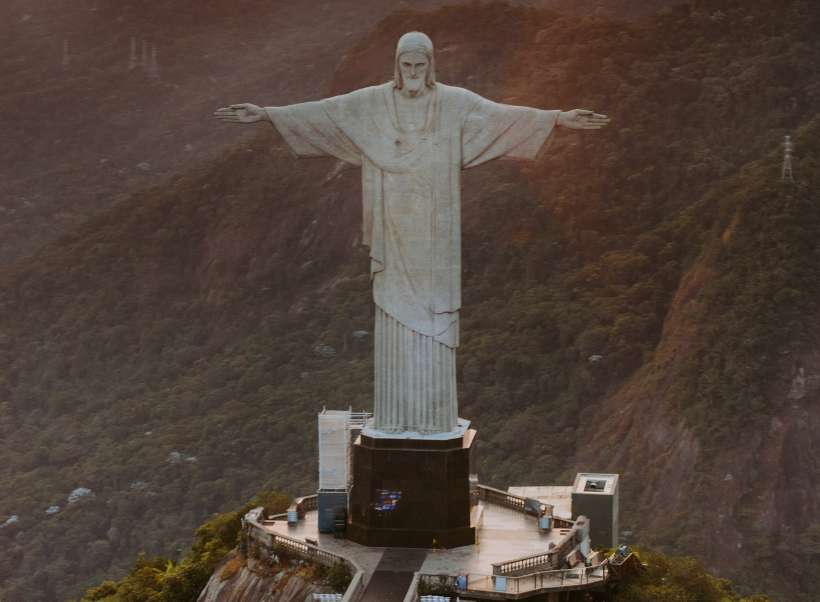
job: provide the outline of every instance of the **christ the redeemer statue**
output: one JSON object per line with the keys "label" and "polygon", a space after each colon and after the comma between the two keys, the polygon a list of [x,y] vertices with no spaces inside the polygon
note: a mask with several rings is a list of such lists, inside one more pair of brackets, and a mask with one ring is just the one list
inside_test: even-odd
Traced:
{"label": "christ the redeemer statue", "polygon": [[585,110],[545,110],[496,103],[465,89],[436,82],[433,43],[424,33],[410,32],[401,37],[396,48],[394,81],[323,100],[280,107],[261,107],[245,102],[216,110],[217,119],[239,123],[271,122],[298,157],[331,156],[362,168],[363,202],[363,241],[370,249],[375,317],[375,371],[374,428],[385,433],[413,432],[421,434],[449,433],[457,429],[456,350],[459,344],[459,312],[461,305],[461,264],[460,171],[497,158],[534,159],[555,127],[596,130],[608,124],[608,117]]}

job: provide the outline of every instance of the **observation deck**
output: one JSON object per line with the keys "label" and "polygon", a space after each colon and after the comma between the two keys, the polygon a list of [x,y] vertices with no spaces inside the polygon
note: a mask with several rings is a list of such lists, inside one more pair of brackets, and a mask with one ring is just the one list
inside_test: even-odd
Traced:
{"label": "observation deck", "polygon": [[[589,548],[589,521],[582,516],[573,520],[553,515],[549,500],[541,496],[538,501],[478,484],[477,498],[470,517],[477,534],[476,544],[449,549],[413,549],[369,547],[319,532],[316,496],[308,496],[297,501],[300,521],[288,524],[286,513],[263,519],[260,509],[252,510],[245,518],[244,541],[249,554],[275,554],[278,549],[305,559],[326,564],[345,562],[354,578],[343,597],[344,602],[371,601],[369,600],[416,602],[431,594],[463,600],[516,600],[536,597],[546,600],[566,591],[604,588],[610,577],[609,561]],[[543,518],[548,512],[551,528],[544,528]],[[386,584],[390,584],[390,593],[383,589]],[[556,499],[557,505],[566,501]]]}

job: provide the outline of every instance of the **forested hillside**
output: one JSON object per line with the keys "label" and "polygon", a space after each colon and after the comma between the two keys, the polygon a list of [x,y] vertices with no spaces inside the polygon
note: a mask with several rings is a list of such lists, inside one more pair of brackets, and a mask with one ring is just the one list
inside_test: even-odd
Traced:
{"label": "forested hillside", "polygon": [[[437,42],[439,78],[498,100],[547,108],[591,107],[613,117],[608,130],[589,133],[559,131],[541,160],[530,164],[492,163],[464,173],[464,277],[463,343],[459,355],[460,412],[478,427],[480,480],[498,486],[567,481],[577,468],[623,473],[622,530],[666,550],[697,555],[718,573],[784,600],[813,600],[820,592],[812,567],[820,557],[818,450],[820,202],[817,197],[820,9],[813,2],[694,2],[634,23],[495,4],[393,14],[339,59],[331,94],[386,78],[396,37],[407,29],[423,29]],[[212,513],[237,507],[263,486],[301,494],[315,487],[315,414],[322,406],[370,408],[372,358],[368,336],[372,323],[366,252],[360,246],[359,175],[328,160],[294,161],[270,127],[248,134],[225,129],[240,140],[221,155],[142,193],[123,198],[33,256],[0,270],[0,521],[19,516],[0,530],[0,599],[52,600],[80,594],[85,586],[126,573],[138,551],[173,557],[188,545],[192,529]],[[780,182],[781,142],[787,132],[795,139],[795,185]],[[92,492],[66,501],[81,486]]]}

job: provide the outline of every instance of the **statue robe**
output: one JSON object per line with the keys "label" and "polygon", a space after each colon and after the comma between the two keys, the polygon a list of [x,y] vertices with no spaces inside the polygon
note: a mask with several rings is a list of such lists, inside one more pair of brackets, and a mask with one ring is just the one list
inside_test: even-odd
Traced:
{"label": "statue robe", "polygon": [[554,127],[559,112],[495,103],[465,89],[435,83],[432,91],[424,127],[410,131],[400,126],[392,81],[323,100],[267,109],[269,118],[297,156],[331,156],[362,168],[363,208],[363,242],[370,247],[373,294],[376,307],[375,350],[375,425],[378,430],[432,433],[453,431],[457,420],[457,402],[455,378],[455,349],[458,345],[461,296],[460,170],[497,158],[534,159]]}

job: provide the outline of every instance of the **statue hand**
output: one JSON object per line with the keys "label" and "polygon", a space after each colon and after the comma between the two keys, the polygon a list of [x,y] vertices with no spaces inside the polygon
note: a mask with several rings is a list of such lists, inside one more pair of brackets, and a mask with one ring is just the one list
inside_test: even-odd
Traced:
{"label": "statue hand", "polygon": [[218,119],[222,121],[238,123],[253,123],[269,119],[264,109],[256,105],[249,103],[240,103],[238,104],[233,104],[228,107],[221,108],[214,112],[214,116]]}
{"label": "statue hand", "polygon": [[571,129],[600,129],[608,124],[611,120],[605,115],[597,114],[590,110],[579,109],[575,109],[570,111],[561,112],[557,121],[557,125]]}

